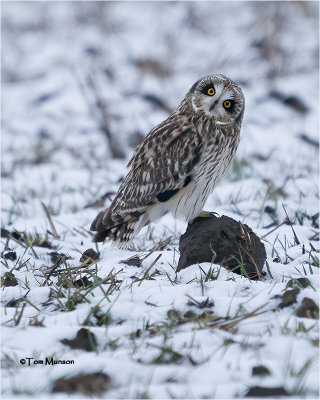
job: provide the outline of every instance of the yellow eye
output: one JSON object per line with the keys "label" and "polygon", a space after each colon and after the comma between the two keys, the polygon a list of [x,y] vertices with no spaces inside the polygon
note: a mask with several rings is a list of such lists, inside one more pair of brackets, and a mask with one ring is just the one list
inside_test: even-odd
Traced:
{"label": "yellow eye", "polygon": [[227,100],[226,101],[225,100],[223,104],[225,108],[230,108],[231,106],[231,101]]}
{"label": "yellow eye", "polygon": [[212,96],[216,93],[215,92],[214,88],[209,88],[207,92],[208,95]]}

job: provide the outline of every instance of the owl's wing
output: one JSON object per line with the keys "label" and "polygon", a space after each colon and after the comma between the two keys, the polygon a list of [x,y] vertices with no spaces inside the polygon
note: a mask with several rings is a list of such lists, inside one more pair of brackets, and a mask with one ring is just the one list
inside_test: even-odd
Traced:
{"label": "owl's wing", "polygon": [[135,210],[140,210],[147,206],[151,206],[159,202],[164,202],[168,200],[182,188],[188,185],[192,179],[192,172],[196,164],[200,161],[203,149],[203,142],[201,136],[192,130],[189,125],[169,124],[161,124],[152,131],[150,133],[136,150],[128,165],[131,169],[127,176],[120,187],[117,195],[112,204],[112,212],[121,214]]}
{"label": "owl's wing", "polygon": [[97,232],[94,236],[94,241],[103,241],[107,239],[120,242],[127,242],[132,236],[139,219],[148,209],[160,202],[166,202],[180,190],[191,182],[194,168],[201,158],[203,147],[203,142],[201,136],[191,128],[191,126],[173,116],[156,127],[149,133],[142,143],[136,150],[128,165],[130,171],[121,185],[112,203],[108,209],[99,213],[93,222],[90,229]]}
{"label": "owl's wing", "polygon": [[141,164],[147,161],[151,158],[156,156],[157,153],[163,154],[167,150],[168,146],[187,131],[190,130],[190,124],[184,119],[180,117],[180,119],[176,113],[174,113],[167,119],[152,129],[149,133],[135,150],[132,157],[127,166],[131,168],[137,168]]}

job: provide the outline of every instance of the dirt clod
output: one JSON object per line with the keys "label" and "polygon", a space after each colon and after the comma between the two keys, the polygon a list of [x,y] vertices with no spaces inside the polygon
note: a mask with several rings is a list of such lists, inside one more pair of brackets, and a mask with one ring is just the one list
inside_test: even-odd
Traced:
{"label": "dirt clod", "polygon": [[252,376],[264,376],[271,375],[270,370],[266,367],[262,365],[257,365],[259,366],[254,366],[252,369]]}
{"label": "dirt clod", "polygon": [[93,283],[93,281],[89,280],[87,276],[85,276],[73,281],[73,285],[77,288],[86,288],[92,285]]}
{"label": "dirt clod", "polygon": [[9,235],[11,233],[7,230],[3,228],[1,228],[1,237],[4,238],[9,238]]}
{"label": "dirt clod", "polygon": [[297,297],[300,291],[300,289],[298,288],[294,288],[292,289],[287,290],[280,296],[276,295],[275,298],[279,298],[282,300],[280,304],[279,303],[279,308],[284,308],[289,306],[297,302]]}
{"label": "dirt clod", "polygon": [[1,237],[4,238],[11,238],[11,237],[19,241],[22,240],[23,240],[23,234],[15,230],[11,232],[5,229],[1,228]]}
{"label": "dirt clod", "polygon": [[290,279],[287,283],[286,288],[305,288],[309,286],[310,286],[310,280],[307,278],[296,278],[294,279]]}
{"label": "dirt clod", "polygon": [[66,261],[67,260],[71,258],[71,257],[63,253],[55,252],[52,252],[48,253],[50,257],[52,263],[57,266],[65,263]]}
{"label": "dirt clod", "polygon": [[17,299],[13,299],[6,303],[6,307],[13,308],[17,308],[21,302],[22,300],[23,302],[23,298],[19,298]]}
{"label": "dirt clod", "polygon": [[12,260],[10,261],[15,261],[17,258],[16,252],[14,251],[10,251],[8,252],[3,255],[5,259]]}
{"label": "dirt clod", "polygon": [[311,299],[307,297],[305,297],[302,301],[302,302],[301,306],[297,309],[296,314],[296,315],[300,317],[307,318],[319,319],[319,306]]}
{"label": "dirt clod", "polygon": [[81,328],[77,333],[76,337],[73,339],[64,339],[60,342],[74,349],[82,349],[86,351],[95,351],[97,346],[97,343],[95,335],[87,329],[85,328]]}
{"label": "dirt clod", "polygon": [[274,397],[287,396],[289,395],[287,391],[282,387],[277,387],[273,388],[265,387],[255,386],[250,388],[245,397]]}
{"label": "dirt clod", "polygon": [[111,378],[107,375],[98,371],[97,373],[86,374],[82,374],[68,378],[61,378],[54,382],[52,392],[77,393],[81,393],[87,395],[101,394],[106,391],[110,389],[111,385]]}
{"label": "dirt clod", "polygon": [[225,215],[218,217],[212,215],[206,218],[198,217],[188,227],[185,233],[181,236],[179,245],[180,255],[177,272],[193,264],[204,262],[212,262],[219,264],[236,273],[246,275],[252,279],[257,279],[261,278],[263,265],[266,259],[265,247],[256,234],[248,226],[237,221]]}
{"label": "dirt clod", "polygon": [[100,256],[100,253],[98,253],[91,248],[83,252],[82,257],[81,255],[80,261],[83,265],[84,266],[88,266],[95,263],[95,262],[99,260]]}
{"label": "dirt clod", "polygon": [[121,263],[131,266],[141,267],[142,265],[142,261],[138,255],[135,255],[125,260],[121,260],[120,263]]}
{"label": "dirt clod", "polygon": [[18,282],[16,278],[12,272],[8,272],[4,274],[4,275],[1,279],[1,286],[7,287],[12,286],[17,286],[18,284]]}

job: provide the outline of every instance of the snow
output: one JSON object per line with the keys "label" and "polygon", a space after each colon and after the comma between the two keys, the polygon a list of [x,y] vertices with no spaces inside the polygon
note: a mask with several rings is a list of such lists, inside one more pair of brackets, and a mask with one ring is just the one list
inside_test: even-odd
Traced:
{"label": "snow", "polygon": [[[2,228],[45,237],[57,248],[25,247],[13,240],[1,239],[2,251],[16,251],[18,259],[13,261],[2,258],[2,276],[11,270],[19,284],[1,288],[2,316],[2,391],[4,397],[64,398],[66,394],[51,393],[53,384],[59,378],[100,371],[110,375],[113,386],[102,395],[106,398],[201,398],[243,398],[250,386],[284,387],[292,397],[318,398],[318,323],[317,319],[297,317],[296,311],[306,296],[319,304],[319,267],[315,262],[319,252],[318,227],[309,219],[319,211],[318,164],[318,147],[301,138],[302,133],[312,141],[318,142],[318,47],[317,26],[318,4],[313,2],[107,2],[4,2],[2,8]],[[104,280],[112,274],[119,287],[106,296],[110,282],[99,285],[91,290],[63,287],[54,273],[47,282],[44,275],[53,265],[49,252],[57,251],[72,257],[66,261],[68,268],[79,267],[81,254],[88,248],[96,249],[88,232],[90,224],[100,208],[86,207],[108,192],[116,192],[138,139],[169,115],[167,110],[145,99],[144,95],[153,95],[173,111],[193,83],[202,76],[216,72],[231,76],[243,89],[247,102],[240,144],[233,167],[206,202],[205,209],[230,216],[250,226],[265,244],[269,269],[262,281],[252,281],[209,263],[191,266],[177,274],[179,236],[186,230],[186,223],[167,215],[150,227],[143,229],[133,243],[134,250],[119,250],[108,244],[98,246],[100,258],[92,273]],[[98,351],[88,352],[63,345],[60,340],[73,338],[96,305],[111,316],[110,324],[99,326],[91,314],[89,330],[96,335]],[[125,155],[124,159],[112,158],[106,137],[100,129],[101,121],[90,77],[106,105],[109,129]],[[279,309],[280,298],[291,278],[309,278],[310,285],[300,290],[295,304]],[[53,355],[58,359],[74,359],[74,365],[19,365],[20,358],[32,357],[39,360]],[[295,96],[309,108],[306,113],[299,112],[269,94],[276,91],[286,96]],[[182,356],[180,362],[155,363],[163,347],[172,349]],[[170,320],[170,309],[184,315],[189,311],[203,316],[188,322],[174,323]],[[214,314],[228,323],[243,317],[231,330],[210,326]],[[252,376],[252,366],[263,365],[271,371],[269,377]],[[136,254],[143,258],[142,267],[129,266],[120,262]],[[42,202],[49,208],[59,239],[47,233],[53,231],[43,210]],[[76,293],[85,294],[85,299],[69,309],[67,299]],[[170,236],[172,241],[164,250],[149,252],[157,244]],[[204,302],[208,298],[213,305],[201,309],[189,301]],[[202,282],[211,267],[217,280]],[[141,280],[157,256],[161,256],[147,274],[153,278]],[[20,304],[10,308],[7,303],[22,298]],[[44,326],[32,326],[36,317]],[[287,215],[294,224],[284,224]],[[275,211],[272,215],[265,210],[267,206]],[[299,240],[295,242],[292,227]],[[64,296],[57,296],[58,288]]]}

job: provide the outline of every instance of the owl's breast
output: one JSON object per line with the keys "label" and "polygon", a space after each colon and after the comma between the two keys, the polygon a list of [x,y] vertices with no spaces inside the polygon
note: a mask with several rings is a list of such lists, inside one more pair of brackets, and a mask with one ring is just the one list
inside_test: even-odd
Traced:
{"label": "owl's breast", "polygon": [[191,179],[186,186],[181,189],[167,202],[160,205],[161,209],[160,215],[170,212],[176,216],[182,216],[188,221],[192,220],[202,211],[206,201],[216,185],[220,181],[230,165],[233,157],[238,145],[239,140],[237,137],[227,136],[223,133],[217,138],[217,130],[204,144],[200,160],[194,167],[191,173]]}
{"label": "owl's breast", "polygon": [[209,179],[213,179],[215,182],[219,181],[230,164],[238,146],[239,142],[239,135],[232,132],[226,132],[220,129],[213,132],[213,134],[209,136],[205,144],[201,159],[196,169],[195,174],[199,178],[204,175]]}

